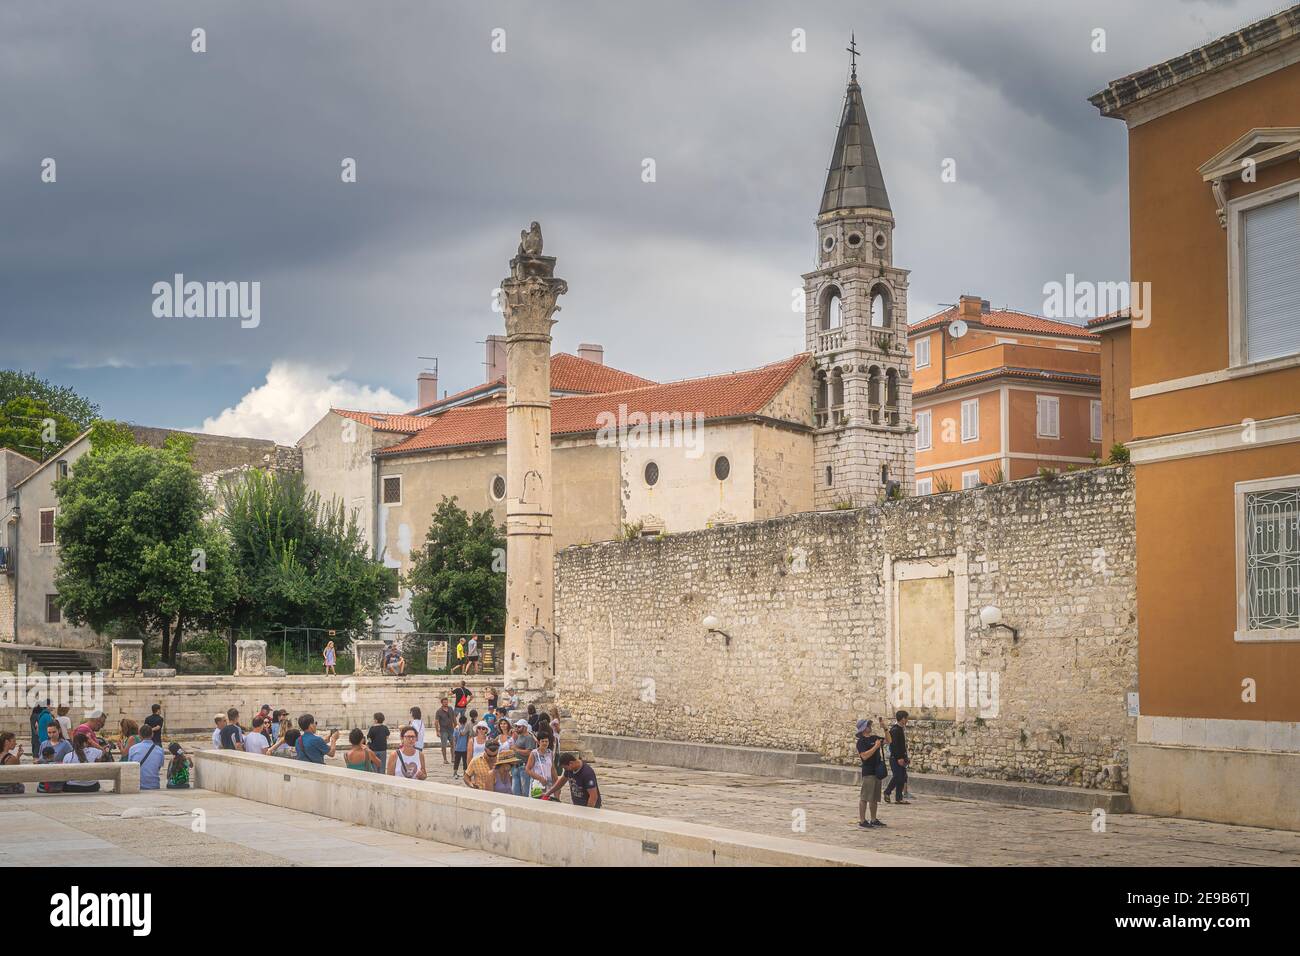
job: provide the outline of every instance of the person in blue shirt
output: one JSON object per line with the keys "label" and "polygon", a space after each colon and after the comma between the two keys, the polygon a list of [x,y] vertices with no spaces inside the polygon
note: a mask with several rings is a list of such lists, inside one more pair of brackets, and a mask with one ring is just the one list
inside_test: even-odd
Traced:
{"label": "person in blue shirt", "polygon": [[126,760],[140,764],[140,786],[142,790],[153,789],[160,789],[160,776],[165,757],[165,753],[161,745],[161,728],[154,728],[152,736],[139,741],[129,749]]}
{"label": "person in blue shirt", "polygon": [[332,731],[327,740],[318,735],[315,718],[310,714],[304,714],[297,719],[301,733],[296,746],[299,759],[324,765],[326,757],[335,757],[338,730]]}
{"label": "person in blue shirt", "polygon": [[50,703],[47,699],[43,704],[39,703],[33,707],[30,721],[32,736],[32,753],[38,755],[42,752],[42,748],[48,737],[48,728],[51,722],[56,722],[56,718],[49,709]]}

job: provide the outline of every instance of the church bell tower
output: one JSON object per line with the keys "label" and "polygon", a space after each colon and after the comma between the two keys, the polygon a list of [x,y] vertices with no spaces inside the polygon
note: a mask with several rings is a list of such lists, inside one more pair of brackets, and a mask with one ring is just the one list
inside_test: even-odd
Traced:
{"label": "church bell tower", "polygon": [[856,73],[856,43],[851,43],[852,68],[816,225],[817,269],[804,275],[807,350],[814,355],[815,397],[815,507],[828,508],[846,502],[860,507],[892,494],[914,493],[915,450],[912,421],[910,356],[907,345],[907,271],[893,266],[893,216]]}

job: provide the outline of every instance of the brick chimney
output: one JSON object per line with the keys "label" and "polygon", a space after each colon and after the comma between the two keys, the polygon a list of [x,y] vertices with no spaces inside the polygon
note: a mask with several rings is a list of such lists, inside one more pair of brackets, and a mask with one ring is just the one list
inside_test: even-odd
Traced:
{"label": "brick chimney", "polygon": [[596,364],[603,365],[603,356],[604,350],[602,345],[596,344],[583,343],[579,345],[577,351],[578,357]]}
{"label": "brick chimney", "polygon": [[438,400],[438,376],[436,371],[424,370],[417,377],[417,407],[424,407],[433,403]]}
{"label": "brick chimney", "polygon": [[981,315],[990,311],[990,303],[978,296],[961,295],[958,308],[959,317],[968,321],[980,321]]}
{"label": "brick chimney", "polygon": [[485,363],[486,373],[485,382],[492,382],[506,375],[506,336],[494,334],[488,336],[486,340],[486,359]]}

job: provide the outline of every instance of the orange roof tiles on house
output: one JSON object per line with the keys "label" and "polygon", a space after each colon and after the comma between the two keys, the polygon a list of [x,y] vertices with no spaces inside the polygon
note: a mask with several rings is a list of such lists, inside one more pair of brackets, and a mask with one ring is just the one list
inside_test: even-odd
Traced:
{"label": "orange roof tiles on house", "polygon": [[909,338],[916,333],[945,325],[960,317],[973,327],[982,327],[992,330],[1021,332],[1034,334],[1066,336],[1082,338],[1094,338],[1095,334],[1081,326],[1007,309],[995,310],[983,313],[977,318],[962,317],[957,307],[951,307],[910,326],[908,330]]}
{"label": "orange roof tiles on house", "polygon": [[1091,330],[1101,330],[1112,325],[1120,326],[1131,322],[1132,316],[1131,311],[1128,307],[1088,320],[1087,327]]}
{"label": "orange roof tiles on house", "polygon": [[369,426],[379,431],[414,434],[428,425],[428,419],[408,414],[373,412],[331,408],[334,413]]}
{"label": "orange roof tiles on house", "polygon": [[[594,433],[603,426],[602,413],[620,414],[620,406],[626,406],[627,413],[678,413],[684,415],[702,414],[706,421],[758,414],[807,361],[808,355],[802,354],[752,370],[586,395],[556,398],[552,403],[552,436]],[[474,405],[452,408],[432,418],[421,419],[428,425],[416,435],[376,453],[385,457],[452,447],[505,442],[506,408],[502,405]]]}
{"label": "orange roof tiles on house", "polygon": [[[568,353],[555,353],[551,359],[551,387],[553,391],[590,394],[657,384],[652,380]],[[505,377],[501,376],[494,380],[472,387],[411,411],[409,415],[423,415],[444,406],[469,404],[464,400],[479,396],[484,399],[503,389],[506,383]]]}
{"label": "orange roof tiles on house", "polygon": [[914,401],[928,396],[1003,377],[1044,382],[1053,382],[1084,385],[1100,385],[1100,376],[1038,369],[1007,367],[1000,367],[989,371],[979,372],[954,379],[950,379],[930,388],[917,391],[913,394]]}

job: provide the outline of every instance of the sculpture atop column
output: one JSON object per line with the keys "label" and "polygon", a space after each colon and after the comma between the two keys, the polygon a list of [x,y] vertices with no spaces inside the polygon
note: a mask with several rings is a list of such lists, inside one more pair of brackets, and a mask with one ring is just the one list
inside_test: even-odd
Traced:
{"label": "sculpture atop column", "polygon": [[506,505],[507,561],[507,599],[504,670],[506,686],[522,691],[544,691],[548,687],[549,671],[538,648],[539,640],[549,645],[553,640],[554,552],[552,530],[551,409],[550,368],[551,334],[558,297],[567,292],[567,282],[554,277],[555,257],[543,256],[541,226],[536,222],[522,232],[517,255],[510,263],[511,275],[501,282],[507,353],[507,486]]}

